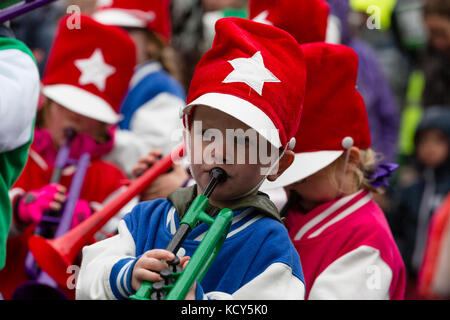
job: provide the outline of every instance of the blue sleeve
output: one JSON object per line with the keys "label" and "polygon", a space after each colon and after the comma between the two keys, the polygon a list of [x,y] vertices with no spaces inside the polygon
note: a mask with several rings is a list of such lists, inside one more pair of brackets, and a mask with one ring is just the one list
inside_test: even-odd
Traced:
{"label": "blue sleeve", "polygon": [[159,226],[160,218],[166,211],[168,201],[163,199],[156,199],[158,200],[143,202],[135,206],[131,212],[125,215],[123,219],[130,234],[133,239],[126,239],[123,241],[130,241],[130,246],[134,244],[136,248],[135,253],[135,257],[129,257],[119,260],[113,267],[110,274],[109,280],[112,291],[117,299],[127,299],[131,294],[135,293],[131,285],[131,279],[134,266],[141,255],[146,251],[152,249],[153,238],[155,237],[157,230]]}
{"label": "blue sleeve", "polygon": [[161,221],[167,212],[172,206],[170,202],[165,199],[157,199],[155,200],[142,202],[135,207],[129,214],[125,215],[123,219],[134,240],[136,247],[136,255],[139,255],[150,249],[154,249],[153,245],[155,242],[155,237],[160,227],[164,225],[164,221]]}
{"label": "blue sleeve", "polygon": [[226,240],[219,254],[202,281],[202,285],[205,292],[217,291],[232,294],[236,292],[241,288],[262,275],[270,267],[279,263],[285,265],[290,271],[292,275],[304,284],[304,279],[299,256],[289,237],[285,228],[281,223],[270,218],[263,218],[249,226],[244,230],[234,235]]}
{"label": "blue sleeve", "polygon": [[138,258],[125,258],[116,263],[112,268],[109,280],[112,292],[117,299],[121,300],[126,299],[136,291],[132,287],[131,282],[132,274],[133,270]]}
{"label": "blue sleeve", "polygon": [[274,220],[270,220],[265,223],[270,223],[274,225],[271,232],[269,233],[260,246],[253,260],[253,265],[256,266],[247,276],[249,281],[266,270],[271,265],[275,263],[282,263],[288,266],[292,269],[292,274],[298,278],[304,283],[304,278],[300,258],[297,251],[293,245],[285,228],[282,224]]}

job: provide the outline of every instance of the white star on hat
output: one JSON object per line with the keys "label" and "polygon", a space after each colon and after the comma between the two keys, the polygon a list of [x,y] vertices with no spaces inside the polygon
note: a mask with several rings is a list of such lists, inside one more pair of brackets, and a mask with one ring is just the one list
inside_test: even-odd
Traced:
{"label": "white star on hat", "polygon": [[265,82],[282,82],[277,78],[275,77],[271,71],[266,68],[263,61],[262,56],[260,51],[257,51],[252,57],[248,58],[237,58],[233,60],[227,61],[232,65],[234,69],[223,81],[223,83],[242,82],[246,84],[256,91],[260,95],[262,95],[263,86]]}
{"label": "white star on hat", "polygon": [[74,63],[76,67],[80,70],[81,74],[79,81],[80,85],[94,84],[100,91],[104,91],[106,86],[106,79],[110,76],[116,72],[116,68],[110,65],[106,64],[101,50],[100,48],[97,48],[89,58],[76,60]]}
{"label": "white star on hat", "polygon": [[262,23],[264,24],[273,25],[273,23],[271,21],[267,20],[268,14],[269,16],[269,11],[267,10],[260,12],[256,17],[255,16],[252,20],[256,22]]}

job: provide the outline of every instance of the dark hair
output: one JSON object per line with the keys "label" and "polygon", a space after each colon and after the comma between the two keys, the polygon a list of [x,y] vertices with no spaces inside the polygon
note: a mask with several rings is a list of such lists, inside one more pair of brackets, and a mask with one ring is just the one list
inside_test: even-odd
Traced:
{"label": "dark hair", "polygon": [[424,15],[436,14],[437,15],[444,16],[450,19],[450,1],[448,0],[424,0],[424,7],[423,9]]}

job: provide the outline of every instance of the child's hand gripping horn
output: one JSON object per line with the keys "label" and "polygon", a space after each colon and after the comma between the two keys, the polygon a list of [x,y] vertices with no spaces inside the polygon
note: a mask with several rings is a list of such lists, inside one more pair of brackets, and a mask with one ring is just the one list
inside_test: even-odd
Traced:
{"label": "child's hand gripping horn", "polygon": [[185,298],[192,285],[197,281],[201,281],[217,255],[227,235],[233,215],[231,209],[222,209],[216,217],[212,218],[204,211],[209,203],[209,197],[219,183],[223,183],[227,178],[226,172],[220,168],[215,167],[210,172],[211,180],[205,189],[203,194],[198,195],[194,200],[181,221],[180,226],[175,234],[165,249],[176,254],[184,240],[189,233],[200,221],[210,224],[210,228],[189,261],[185,269],[181,273],[177,266],[179,260],[177,257],[172,261],[168,263],[172,268],[161,271],[160,274],[164,280],[159,282],[152,283],[148,282],[143,282],[137,293],[129,297],[134,300],[147,300],[151,299],[158,300],[180,300]]}

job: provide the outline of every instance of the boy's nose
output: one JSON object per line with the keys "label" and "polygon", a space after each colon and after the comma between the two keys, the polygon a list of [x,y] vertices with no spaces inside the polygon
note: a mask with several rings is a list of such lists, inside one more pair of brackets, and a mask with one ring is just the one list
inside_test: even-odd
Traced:
{"label": "boy's nose", "polygon": [[216,149],[212,149],[214,150],[211,153],[212,161],[213,159],[214,163],[223,164],[232,164],[231,161],[227,160],[226,156],[223,151],[220,151]]}
{"label": "boy's nose", "polygon": [[233,159],[229,159],[227,158],[226,147],[225,143],[220,144],[219,142],[213,142],[213,144],[208,147],[212,147],[208,153],[210,153],[209,155],[207,154],[204,156],[208,157],[210,156],[212,161],[215,163],[220,164],[233,164]]}

